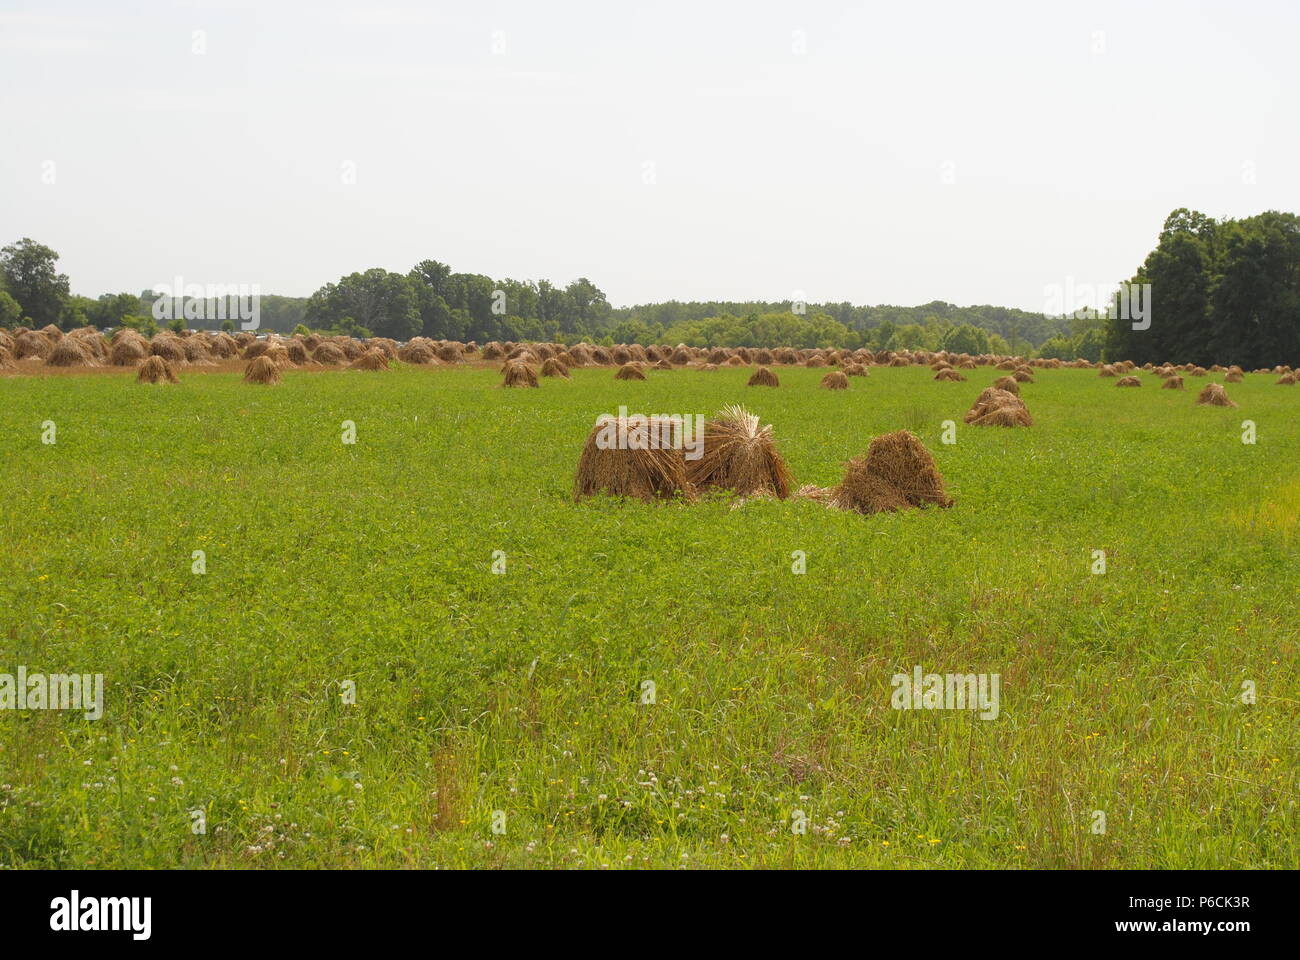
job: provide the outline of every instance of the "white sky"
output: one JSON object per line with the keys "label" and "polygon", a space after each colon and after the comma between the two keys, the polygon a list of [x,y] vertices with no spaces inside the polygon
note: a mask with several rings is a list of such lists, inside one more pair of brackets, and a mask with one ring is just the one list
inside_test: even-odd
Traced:
{"label": "white sky", "polygon": [[[1152,246],[1166,214],[1183,205],[1217,216],[1300,209],[1299,2],[897,2],[447,2],[391,7],[367,3],[114,3],[0,0],[0,243],[28,235],[57,249],[76,293],[139,290],[181,276],[189,283],[259,283],[263,291],[302,296],[344,273],[376,266],[404,271],[425,257],[498,278],[595,281],[615,305],[670,299],[805,299],[912,305],[936,299],[1043,309],[1047,285],[1109,284],[1129,276]],[[207,53],[193,53],[194,31],[202,31]]]}

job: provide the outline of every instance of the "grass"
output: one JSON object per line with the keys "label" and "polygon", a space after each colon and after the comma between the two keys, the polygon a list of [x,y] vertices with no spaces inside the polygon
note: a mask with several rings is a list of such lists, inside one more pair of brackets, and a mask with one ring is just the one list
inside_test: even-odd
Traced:
{"label": "grass", "polygon": [[[1120,390],[1091,371],[1042,371],[1021,390],[1037,422],[1032,429],[967,428],[961,415],[999,371],[968,371],[969,383],[934,383],[927,368],[876,368],[842,392],[816,389],[824,370],[779,367],[780,389],[745,388],[751,368],[650,373],[646,382],[615,382],[610,369],[582,370],[533,390],[498,390],[495,368],[292,374],[273,389],[242,384],[237,373],[185,374],[179,386],[146,387],[121,374],[0,379],[0,669],[103,673],[106,714],[0,711],[0,864],[13,867],[772,867],[1297,868],[1298,567],[1294,555],[1300,394],[1258,374],[1228,388],[1240,409],[1195,407],[1195,391]],[[875,434],[909,425],[935,454],[955,507],[865,518],[798,501],[661,505],[571,500],[572,473],[589,427],[599,412],[707,413],[739,400],[770,422],[798,483],[832,484]],[[1001,716],[890,709],[891,677],[921,664],[926,672],[1000,673]],[[1256,421],[1258,443],[1241,443],[1242,420]],[[956,420],[956,445],[940,444],[944,420]],[[1093,575],[1093,550],[1107,551],[1107,573]],[[356,422],[357,443],[341,443],[343,420]],[[40,443],[45,420],[57,424],[57,444]],[[206,574],[191,573],[193,551],[206,552]],[[1241,703],[1242,681],[1254,682],[1258,702]],[[792,574],[793,551],[806,553],[807,573]],[[795,810],[809,818],[805,835],[790,829]]]}

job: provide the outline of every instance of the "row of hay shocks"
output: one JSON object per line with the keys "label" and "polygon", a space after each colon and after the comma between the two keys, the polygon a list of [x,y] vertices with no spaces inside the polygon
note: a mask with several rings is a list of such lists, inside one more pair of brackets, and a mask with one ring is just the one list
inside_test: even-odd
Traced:
{"label": "row of hay shocks", "polygon": [[[392,360],[421,365],[457,364],[473,360],[505,360],[505,386],[535,386],[538,376],[568,378],[570,366],[616,365],[618,379],[644,379],[644,369],[671,370],[683,365],[709,372],[723,366],[760,365],[749,381],[750,386],[779,386],[779,379],[768,364],[843,367],[828,372],[820,384],[825,389],[847,389],[850,376],[868,376],[867,364],[902,366],[929,363],[938,381],[963,382],[962,371],[992,364],[1021,380],[1032,375],[1033,367],[1100,367],[1099,376],[1117,378],[1117,386],[1140,386],[1131,362],[1097,365],[1081,359],[1069,362],[1056,360],[925,352],[775,348],[712,348],[624,345],[608,348],[586,344],[520,343],[489,342],[480,350],[477,344],[416,337],[401,345],[388,338],[358,339],[316,334],[288,337],[272,334],[262,339],[248,332],[161,331],[150,340],[129,327],[116,330],[108,342],[95,328],[86,327],[66,333],[51,325],[39,330],[0,330],[0,370],[16,368],[15,360],[35,359],[56,367],[101,366],[138,366],[140,382],[175,384],[179,367],[202,367],[237,358],[248,361],[244,380],[258,384],[276,384],[285,368],[345,366],[351,369],[379,371],[389,369]],[[1147,364],[1142,369],[1165,378],[1164,389],[1182,389],[1181,372],[1194,377],[1222,371],[1225,383],[1240,382],[1244,372],[1240,367]],[[1232,405],[1224,390],[1205,388],[1197,403]],[[1287,365],[1254,372],[1280,374],[1278,385],[1295,385],[1298,375]]]}
{"label": "row of hay shocks", "polygon": [[574,487],[576,501],[598,494],[633,498],[648,502],[680,497],[690,502],[709,490],[725,490],[744,498],[809,499],[836,509],[872,514],[934,504],[946,508],[952,504],[931,454],[914,434],[904,430],[873,438],[866,454],[849,461],[841,484],[824,490],[810,485],[792,491],[794,480],[776,446],[771,425],[762,425],[759,418],[738,405],[726,407],[704,424],[702,456],[688,461],[681,445],[660,443],[681,425],[661,417],[630,418],[623,423],[625,441],[614,445],[598,442],[602,434],[608,435],[610,418],[601,418],[593,428],[581,451]]}
{"label": "row of hay shocks", "polygon": [[[1216,365],[1208,369],[1194,365],[1184,365],[1177,367],[1167,364],[1159,366],[1147,364],[1142,369],[1162,379],[1161,389],[1181,390],[1186,388],[1180,371],[1194,377],[1205,377],[1211,372],[1224,373],[1224,383],[1241,383],[1245,375],[1243,369],[1236,365],[1225,367]],[[1099,371],[1099,377],[1117,377],[1116,387],[1142,387],[1142,381],[1130,372],[1135,368],[1131,362],[1125,361],[1120,363],[1103,365]],[[1224,386],[1217,383],[1208,383],[1197,395],[1196,404],[1225,407],[1237,407],[1236,403],[1230,399]],[[1273,371],[1281,374],[1276,384],[1286,386],[1296,385],[1298,377],[1290,368],[1280,367]]]}
{"label": "row of hay shocks", "polygon": [[[992,387],[985,390],[967,416],[966,422],[978,425],[1032,426],[1032,418],[1018,395],[1020,382],[1033,382],[1034,369],[1027,364],[1012,363],[998,365],[1013,372],[997,379]],[[506,361],[501,370],[503,387],[538,387],[540,383],[537,371],[523,358]],[[824,389],[838,390],[849,388],[848,376],[870,376],[865,364],[848,363],[843,370],[830,370],[821,380],[819,386]],[[1130,362],[1102,366],[1100,377],[1116,376],[1118,387],[1141,387],[1141,380],[1126,373],[1134,367]],[[1197,405],[1235,406],[1221,385],[1210,383],[1199,393]],[[779,376],[766,366],[760,366],[747,381],[748,386],[780,387]],[[946,361],[936,361],[931,365],[935,371],[934,380],[944,382],[964,382],[968,380]],[[643,365],[635,360],[617,367],[615,380],[646,380]],[[1165,378],[1164,389],[1183,389],[1183,382],[1173,367],[1165,366],[1150,371]],[[552,357],[543,362],[541,376],[571,377],[562,360]],[[1241,367],[1223,368],[1226,382],[1241,382]],[[1288,369],[1277,382],[1281,385],[1295,385],[1298,377]],[[1192,375],[1206,375],[1204,368],[1191,368],[1201,372]],[[665,369],[659,363],[651,369]],[[717,368],[710,364],[700,369]]]}

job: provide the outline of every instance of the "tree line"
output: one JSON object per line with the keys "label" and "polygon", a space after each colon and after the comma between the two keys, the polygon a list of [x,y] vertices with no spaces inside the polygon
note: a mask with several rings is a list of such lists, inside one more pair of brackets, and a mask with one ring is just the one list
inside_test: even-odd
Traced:
{"label": "tree line", "polygon": [[1243,219],[1216,219],[1182,207],[1168,216],[1156,245],[1129,282],[1150,285],[1150,324],[1135,323],[1113,308],[1106,319],[1106,356],[1136,361],[1237,365],[1248,369],[1300,362],[1300,221],[1295,214],[1270,211]]}
{"label": "tree line", "polygon": [[[687,344],[698,347],[817,347],[928,350],[1087,359],[1239,364],[1251,368],[1300,360],[1300,222],[1294,214],[1267,212],[1244,220],[1216,220],[1182,208],[1168,216],[1155,247],[1129,284],[1150,284],[1151,323],[1135,324],[1117,309],[1056,316],[986,305],[962,307],[940,301],[913,307],[835,303],[675,301],[614,308],[595,283],[584,277],[565,285],[456,272],[440,261],[424,260],[405,273],[376,268],[342,277],[305,298],[261,295],[261,328],[286,333],[304,326],[322,331],[405,340],[418,334],[435,339]],[[153,291],[106,293],[94,299],[72,294],[53,249],[26,238],[0,249],[0,326],[114,327],[126,325],[153,332]]]}

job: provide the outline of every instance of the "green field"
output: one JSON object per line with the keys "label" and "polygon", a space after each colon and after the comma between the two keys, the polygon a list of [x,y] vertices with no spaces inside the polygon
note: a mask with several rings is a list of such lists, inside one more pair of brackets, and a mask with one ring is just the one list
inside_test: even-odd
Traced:
{"label": "green field", "polygon": [[[816,389],[824,370],[778,367],[780,389],[746,389],[750,369],[651,371],[646,382],[615,382],[610,369],[585,369],[535,390],[501,390],[492,368],[294,373],[273,389],[242,384],[237,373],[185,374],[177,387],[137,386],[130,373],[0,379],[0,669],[104,674],[105,717],[50,711],[0,711],[0,865],[11,867],[1050,867],[1081,868],[1300,867],[1297,799],[1300,606],[1300,391],[1258,374],[1228,388],[1238,410],[1194,406],[1195,390],[1222,377],[1187,378],[1188,390],[1118,389],[1091,370],[1043,370],[1021,391],[1037,423],[1030,429],[967,428],[961,415],[999,372],[981,367],[963,384],[933,382],[928,368],[876,368],[842,393]],[[876,434],[908,427],[933,451],[955,506],[864,518],[805,501],[652,505],[571,499],[573,471],[593,419],[602,412],[707,413],[741,400],[771,424],[798,483],[832,484]],[[1001,675],[1000,715],[891,709],[892,675],[923,670]],[[958,422],[955,445],[939,442],[943,420]],[[356,422],[357,443],[341,442],[342,421]],[[806,552],[806,574],[792,574],[792,552]],[[42,422],[54,421],[58,442],[42,444]],[[1106,550],[1107,572],[1093,574],[1094,550]],[[1257,443],[1242,443],[1244,419],[1256,423]],[[206,573],[192,573],[194,550],[205,552]],[[492,573],[494,551],[505,551],[506,573]]]}

